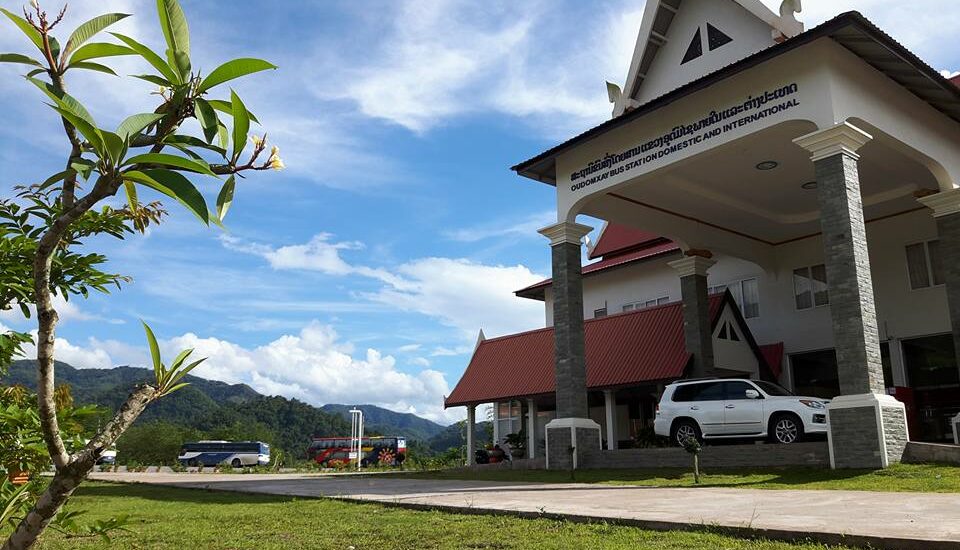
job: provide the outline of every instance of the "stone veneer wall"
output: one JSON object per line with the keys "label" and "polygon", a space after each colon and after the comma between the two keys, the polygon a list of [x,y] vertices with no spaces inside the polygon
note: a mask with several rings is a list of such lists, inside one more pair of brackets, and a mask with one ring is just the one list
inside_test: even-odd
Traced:
{"label": "stone veneer wall", "polygon": [[[711,469],[796,466],[825,468],[829,468],[829,452],[826,442],[806,442],[786,445],[760,444],[704,446],[700,456],[701,467]],[[589,458],[584,468],[691,468],[692,458],[685,450],[678,448],[650,448],[648,449],[630,449],[603,451]]]}

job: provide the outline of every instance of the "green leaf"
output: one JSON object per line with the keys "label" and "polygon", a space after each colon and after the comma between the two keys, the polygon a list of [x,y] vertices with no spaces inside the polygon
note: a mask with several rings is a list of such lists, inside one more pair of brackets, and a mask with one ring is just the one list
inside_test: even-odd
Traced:
{"label": "green leaf", "polygon": [[129,181],[124,181],[123,183],[125,190],[127,198],[128,205],[130,206],[131,211],[135,211],[138,207],[138,196],[135,184]]}
{"label": "green leaf", "polygon": [[[222,100],[205,100],[216,110],[232,116],[232,105],[230,102]],[[254,122],[259,123],[259,120],[255,117],[253,113],[247,111],[248,118]]]}
{"label": "green leaf", "polygon": [[169,81],[159,76],[153,75],[130,75],[134,78],[140,79],[163,87],[170,88],[174,85]]}
{"label": "green leaf", "polygon": [[92,62],[82,61],[84,62],[77,62],[70,65],[69,68],[92,70],[108,74],[115,76],[119,76],[112,69],[104,65]]}
{"label": "green leaf", "polygon": [[85,180],[89,179],[92,172],[96,167],[96,163],[91,160],[83,158],[74,160],[69,167],[75,171]]}
{"label": "green leaf", "polygon": [[189,81],[191,72],[191,64],[189,56],[182,52],[178,51],[170,53],[169,49],[167,53],[169,59],[172,57],[174,63],[173,67],[177,69],[183,81],[185,82]]}
{"label": "green leaf", "polygon": [[50,105],[55,110],[81,133],[87,141],[91,144],[101,157],[107,156],[107,154],[102,136],[97,128],[86,120],[78,116],[74,113],[56,105]]}
{"label": "green leaf", "polygon": [[76,172],[72,169],[67,169],[56,174],[46,179],[40,186],[41,189],[44,189],[55,183],[62,181]]}
{"label": "green leaf", "polygon": [[202,358],[190,364],[186,367],[175,371],[175,373],[170,379],[168,383],[170,384],[174,384],[180,380],[200,364],[204,362],[208,358]]}
{"label": "green leaf", "polygon": [[91,43],[80,47],[73,53],[69,60],[70,64],[90,59],[106,57],[132,55],[137,54],[134,50],[126,46],[108,43]]}
{"label": "green leaf", "polygon": [[249,128],[249,118],[246,108],[237,94],[231,89],[231,95],[232,115],[234,120],[233,131],[233,159],[236,160],[242,152],[246,144]]}
{"label": "green leaf", "polygon": [[124,179],[144,185],[173,198],[179,202],[206,224],[209,224],[209,213],[203,196],[189,180],[180,173],[169,170],[145,170],[141,171],[130,171],[123,174]]}
{"label": "green leaf", "polygon": [[70,36],[66,44],[64,51],[65,55],[69,56],[72,51],[80,46],[105,28],[129,16],[129,14],[115,13],[109,13],[94,18],[80,25]]}
{"label": "green leaf", "polygon": [[34,28],[24,19],[3,8],[0,8],[0,12],[7,16],[34,44],[42,53],[44,50],[44,45],[43,40],[39,32]]}
{"label": "green leaf", "polygon": [[232,203],[235,189],[235,178],[232,174],[226,181],[222,187],[217,198],[217,217],[221,222],[225,217]]}
{"label": "green leaf", "polygon": [[137,163],[142,164],[170,166],[208,175],[217,176],[206,164],[174,155],[159,153],[147,153],[128,158],[124,161],[123,166],[129,166]]}
{"label": "green leaf", "polygon": [[217,136],[219,121],[213,107],[205,100],[198,97],[195,101],[195,113],[204,133],[207,143],[212,143],[213,139]]}
{"label": "green leaf", "polygon": [[226,156],[226,151],[222,148],[208,144],[204,141],[193,136],[176,134],[168,136],[163,141],[168,144],[203,148],[217,153],[222,156]]}
{"label": "green leaf", "polygon": [[229,133],[226,127],[223,123],[218,123],[218,136],[220,147],[226,150],[229,145]]}
{"label": "green leaf", "polygon": [[110,33],[124,43],[142,57],[156,69],[165,78],[169,81],[176,84],[181,84],[182,81],[178,73],[171,68],[160,56],[144,45],[131,38],[118,33]]}
{"label": "green leaf", "polygon": [[50,97],[58,106],[68,111],[78,117],[84,120],[92,126],[96,126],[94,119],[82,104],[77,100],[65,92],[58,93],[56,89],[50,84],[28,76],[26,79],[35,85]]}
{"label": "green leaf", "polygon": [[105,149],[114,164],[118,164],[122,158],[124,154],[126,144],[124,139],[120,136],[112,132],[105,130],[98,130],[103,139]]}
{"label": "green leaf", "polygon": [[176,357],[170,365],[170,370],[174,371],[180,368],[182,364],[185,360],[194,350],[190,348],[181,351]]}
{"label": "green leaf", "polygon": [[163,118],[164,114],[152,113],[143,113],[133,115],[125,119],[118,127],[116,133],[122,137],[128,139],[133,136],[140,133],[146,128]]}
{"label": "green leaf", "polygon": [[[157,7],[161,28],[170,52],[181,52],[189,56],[190,52],[189,32],[186,18],[177,0],[157,0]],[[171,56],[170,61],[170,66],[177,66],[175,61]]]}
{"label": "green leaf", "polygon": [[250,74],[270,69],[276,69],[278,67],[264,60],[253,58],[239,58],[227,62],[214,69],[200,84],[199,91],[203,92],[225,82]]}
{"label": "green leaf", "polygon": [[44,67],[40,62],[25,55],[13,53],[0,54],[0,62],[13,63],[17,63],[36,66],[39,67]]}
{"label": "green leaf", "polygon": [[150,327],[145,322],[141,321],[143,325],[147,338],[153,364],[156,379],[159,381],[161,377],[163,368],[158,343],[154,334]]}

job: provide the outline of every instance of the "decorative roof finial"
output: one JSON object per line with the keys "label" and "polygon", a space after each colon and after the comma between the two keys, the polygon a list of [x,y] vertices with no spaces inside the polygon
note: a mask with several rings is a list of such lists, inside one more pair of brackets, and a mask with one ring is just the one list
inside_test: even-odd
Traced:
{"label": "decorative roof finial", "polygon": [[794,14],[802,12],[802,7],[801,0],[784,0],[779,8],[780,16],[783,20],[795,23],[799,23],[799,22]]}

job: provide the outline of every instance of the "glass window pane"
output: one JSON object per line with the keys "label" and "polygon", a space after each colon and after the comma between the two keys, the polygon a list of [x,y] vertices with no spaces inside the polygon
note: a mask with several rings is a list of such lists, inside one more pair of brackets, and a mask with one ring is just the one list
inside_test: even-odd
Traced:
{"label": "glass window pane", "polygon": [[713,382],[700,385],[700,390],[694,398],[694,401],[721,401],[725,399],[724,386],[722,382]]}
{"label": "glass window pane", "polygon": [[811,282],[813,297],[813,302],[815,306],[820,306],[829,304],[828,284],[825,265],[822,264],[811,267]]}
{"label": "glass window pane", "polygon": [[840,394],[838,372],[836,355],[834,350],[820,351],[791,355],[790,360],[795,392],[798,395],[826,398],[833,398]]}
{"label": "glass window pane", "polygon": [[635,306],[634,304],[626,304],[622,307],[622,311],[625,312],[633,311]]}
{"label": "glass window pane", "polygon": [[892,362],[890,354],[890,345],[887,341],[880,344],[881,352],[881,357],[884,380],[884,386],[888,388],[894,387],[892,368]]}
{"label": "glass window pane", "polygon": [[911,289],[928,288],[930,284],[925,247],[924,243],[919,243],[906,247],[907,263]]}
{"label": "glass window pane", "polygon": [[757,279],[749,279],[742,282],[742,292],[743,296],[742,309],[745,318],[754,318],[760,316],[759,296],[758,283]]}
{"label": "glass window pane", "polygon": [[811,291],[811,285],[808,268],[801,268],[794,270],[794,281],[795,301],[797,309],[809,309],[813,306]]}
{"label": "glass window pane", "polygon": [[505,418],[509,417],[509,402],[502,402],[498,404],[498,413],[497,418]]}
{"label": "glass window pane", "polygon": [[746,396],[746,390],[756,390],[753,386],[745,382],[725,382],[725,392],[727,400],[744,400],[748,399]]}
{"label": "glass window pane", "polygon": [[743,312],[743,300],[741,284],[739,283],[735,283],[728,286],[731,293],[735,302],[738,306]]}
{"label": "glass window pane", "polygon": [[928,244],[928,250],[932,272],[933,285],[940,285],[944,284],[943,266],[941,260],[939,248],[939,241],[930,241]]}
{"label": "glass window pane", "polygon": [[662,297],[657,300],[657,305],[661,305],[665,304],[669,302],[669,297]]}
{"label": "glass window pane", "polygon": [[952,335],[944,335],[906,340],[902,341],[902,347],[909,385],[915,388],[946,386],[952,386],[960,383],[960,373],[957,368]]}
{"label": "glass window pane", "polygon": [[594,318],[599,318],[607,316],[607,310],[606,308],[602,308],[594,311]]}

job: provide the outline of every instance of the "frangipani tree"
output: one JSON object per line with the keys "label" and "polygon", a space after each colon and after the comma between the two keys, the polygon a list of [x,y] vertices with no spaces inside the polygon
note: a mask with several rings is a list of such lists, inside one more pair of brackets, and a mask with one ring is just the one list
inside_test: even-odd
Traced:
{"label": "frangipani tree", "polygon": [[[276,146],[267,151],[266,137],[249,136],[251,123],[258,122],[234,91],[223,90],[225,82],[277,67],[261,59],[233,59],[206,73],[192,66],[188,23],[177,0],[156,0],[159,21],[166,44],[164,55],[128,36],[117,33],[101,42],[102,31],[129,15],[117,13],[104,14],[80,25],[62,41],[56,38],[67,8],[52,16],[33,0],[18,14],[0,7],[0,12],[25,36],[27,53],[0,53],[0,62],[24,65],[27,88],[35,88],[61,122],[66,140],[64,169],[29,186],[17,186],[17,196],[0,200],[0,310],[19,306],[27,316],[35,305],[37,324],[38,399],[44,442],[56,470],[49,486],[3,546],[5,550],[31,547],[40,534],[92,468],[104,450],[109,448],[151,402],[178,388],[183,375],[197,364],[184,361],[192,350],[185,350],[167,367],[162,364],[153,332],[146,328],[156,375],[155,383],[138,386],[99,433],[79,449],[68,448],[60,434],[54,391],[54,341],[58,319],[53,296],[87,295],[90,289],[103,292],[128,280],[123,276],[102,271],[105,256],[73,250],[88,237],[105,234],[121,238],[160,222],[166,211],[160,202],[141,203],[139,193],[146,187],[176,201],[205,224],[221,224],[232,202],[237,179],[248,172],[283,168]],[[130,56],[143,61],[149,72],[132,76],[160,87],[156,110],[131,115],[111,130],[100,125],[80,100],[68,94],[67,79],[77,71],[94,71],[117,77],[107,61],[115,56]],[[0,367],[25,343],[25,334],[9,332],[0,335]],[[199,189],[213,185],[220,189],[212,212]],[[101,204],[122,192],[126,205],[118,209]]]}

